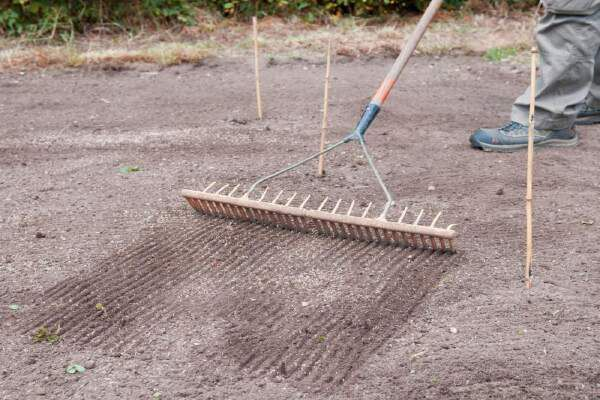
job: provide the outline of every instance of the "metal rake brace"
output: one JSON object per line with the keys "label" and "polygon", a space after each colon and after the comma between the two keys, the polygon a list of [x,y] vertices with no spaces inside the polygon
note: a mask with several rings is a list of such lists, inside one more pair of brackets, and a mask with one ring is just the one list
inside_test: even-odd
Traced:
{"label": "metal rake brace", "polygon": [[[437,250],[453,250],[453,241],[457,236],[451,225],[444,229],[434,227],[440,215],[436,216],[430,226],[418,225],[423,215],[423,209],[413,224],[401,222],[406,214],[406,208],[397,222],[388,221],[387,216],[390,209],[394,204],[393,198],[375,165],[365,143],[364,136],[368,128],[377,115],[428,26],[442,3],[442,0],[432,0],[408,41],[375,95],[365,109],[354,131],[338,142],[331,145],[323,150],[274,173],[261,178],[252,184],[248,191],[240,197],[233,196],[240,186],[236,186],[227,194],[221,193],[230,186],[226,185],[215,192],[209,192],[214,183],[203,191],[182,190],[182,194],[194,208],[202,213],[284,227],[302,231],[317,231],[328,235],[352,238],[359,240],[394,243]],[[284,192],[280,192],[271,202],[265,202],[266,191],[257,199],[249,198],[257,186],[264,182],[296,168],[344,144],[358,141],[371,169],[386,197],[386,203],[380,215],[375,218],[368,218],[370,203],[360,217],[352,215],[353,201],[347,212],[342,215],[337,213],[341,203],[341,199],[330,213],[323,210],[328,198],[323,201],[318,209],[310,210],[305,208],[310,195],[298,206],[292,206],[296,194],[292,195],[285,204],[276,203]]]}

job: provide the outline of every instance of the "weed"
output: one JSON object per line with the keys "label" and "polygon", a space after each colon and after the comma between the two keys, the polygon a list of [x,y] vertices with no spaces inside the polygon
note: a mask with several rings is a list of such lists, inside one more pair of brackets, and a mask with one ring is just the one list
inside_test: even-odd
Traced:
{"label": "weed", "polygon": [[495,47],[489,49],[485,52],[484,57],[487,61],[496,62],[500,62],[509,58],[516,56],[518,52],[518,49],[514,47]]}
{"label": "weed", "polygon": [[61,340],[60,331],[60,327],[58,324],[54,329],[48,328],[44,326],[39,327],[35,332],[32,337],[32,341],[35,343],[49,342],[47,343],[53,344],[57,343]]}
{"label": "weed", "polygon": [[[387,1],[373,0],[339,0],[325,1],[303,0],[265,0],[258,2],[242,0],[140,0],[136,1],[100,0],[0,0],[0,36],[4,33],[14,36],[26,36],[36,39],[45,38],[51,40],[59,39],[65,42],[71,41],[76,33],[84,33],[99,27],[110,29],[127,27],[128,31],[144,30],[145,25],[155,26],[183,27],[203,24],[203,17],[206,11],[220,14],[224,16],[245,19],[253,15],[263,16],[270,15],[285,17],[297,17],[309,23],[321,21],[335,22],[339,16],[378,17],[424,9],[430,1],[424,0]],[[497,8],[506,10],[510,7],[518,10],[536,5],[537,0],[478,0],[490,8]],[[469,9],[469,3],[465,0],[446,0],[444,6],[450,10]]]}
{"label": "weed", "polygon": [[85,372],[85,368],[79,364],[73,363],[67,366],[65,370],[66,373],[71,374],[81,373]]}
{"label": "weed", "polygon": [[133,173],[136,172],[140,172],[142,169],[140,167],[136,166],[126,166],[119,168],[119,172],[123,174]]}

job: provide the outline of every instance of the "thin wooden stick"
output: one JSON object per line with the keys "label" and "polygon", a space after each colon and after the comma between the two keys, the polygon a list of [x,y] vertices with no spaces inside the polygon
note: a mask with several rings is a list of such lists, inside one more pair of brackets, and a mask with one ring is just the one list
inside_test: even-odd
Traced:
{"label": "thin wooden stick", "polygon": [[536,85],[537,50],[534,46],[531,51],[531,84],[528,136],[527,169],[526,209],[526,257],[524,271],[526,288],[532,288],[531,270],[533,251],[532,201],[533,195],[533,155],[534,140],[535,118]]}
{"label": "thin wooden stick", "polygon": [[260,86],[259,60],[258,55],[258,36],[257,17],[253,15],[252,19],[253,27],[254,53],[255,78],[256,84],[256,91],[257,107],[258,119],[262,120],[263,115],[262,110],[262,104]]}
{"label": "thin wooden stick", "polygon": [[[328,108],[329,86],[331,67],[331,44],[332,46],[331,34],[328,41],[328,44],[326,58],[326,70],[324,86],[323,108],[323,112],[321,129],[320,142],[320,146],[319,151],[323,151],[325,148],[326,135],[328,127]],[[322,177],[325,175],[324,166],[324,159],[325,155],[323,154],[319,155],[318,169],[318,176]]]}

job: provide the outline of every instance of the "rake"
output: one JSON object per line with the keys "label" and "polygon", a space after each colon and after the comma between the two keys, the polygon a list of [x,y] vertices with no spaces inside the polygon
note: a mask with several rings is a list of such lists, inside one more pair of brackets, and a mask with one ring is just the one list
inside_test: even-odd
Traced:
{"label": "rake", "polygon": [[[453,224],[445,228],[435,227],[441,213],[437,214],[429,225],[420,225],[424,213],[423,209],[412,223],[404,222],[407,212],[407,207],[403,210],[398,220],[388,220],[388,213],[395,202],[374,163],[364,140],[364,135],[378,113],[431,21],[444,0],[432,0],[391,69],[376,93],[365,109],[353,132],[325,149],[272,174],[262,177],[252,184],[249,189],[240,196],[236,195],[240,185],[231,188],[228,184],[220,187],[215,186],[216,182],[212,183],[202,191],[182,190],[182,194],[193,208],[204,214],[238,220],[247,221],[304,232],[314,232],[332,236],[371,242],[378,242],[443,251],[454,251],[454,239],[458,236]],[[381,213],[375,217],[368,216],[372,203],[368,204],[360,215],[353,215],[355,203],[353,200],[345,213],[339,213],[342,200],[338,200],[329,212],[324,208],[330,199],[325,198],[315,210],[307,208],[310,194],[301,201],[297,199],[297,193],[293,193],[285,202],[281,201],[283,190],[267,201],[268,186],[260,196],[255,193],[258,186],[271,179],[295,169],[308,162],[343,145],[352,142],[358,142],[373,173],[386,198],[386,202]]]}

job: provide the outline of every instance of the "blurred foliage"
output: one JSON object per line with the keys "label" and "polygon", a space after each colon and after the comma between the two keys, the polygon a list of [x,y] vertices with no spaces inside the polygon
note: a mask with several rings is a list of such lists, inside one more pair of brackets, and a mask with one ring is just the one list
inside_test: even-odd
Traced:
{"label": "blurred foliage", "polygon": [[[76,33],[84,32],[91,27],[106,26],[116,29],[129,30],[151,22],[154,26],[193,25],[197,23],[197,10],[202,8],[218,12],[225,16],[243,19],[255,14],[259,16],[273,15],[284,16],[298,16],[309,22],[323,20],[332,15],[376,16],[414,11],[422,11],[428,4],[429,0],[335,0],[331,1],[313,0],[260,0],[254,1],[232,0],[133,0],[129,1],[107,0],[0,0],[0,33],[16,36],[25,34],[51,38],[60,37],[67,40]],[[535,4],[537,0],[445,0],[446,9],[458,9],[475,2],[480,9],[482,4],[488,7],[509,7],[522,8]]]}

